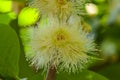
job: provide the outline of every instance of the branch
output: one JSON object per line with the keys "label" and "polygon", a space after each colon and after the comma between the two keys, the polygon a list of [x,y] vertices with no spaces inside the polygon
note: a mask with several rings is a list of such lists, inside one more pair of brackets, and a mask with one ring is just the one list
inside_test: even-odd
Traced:
{"label": "branch", "polygon": [[55,80],[56,70],[56,68],[52,66],[51,65],[48,69],[47,75],[46,76],[46,80]]}

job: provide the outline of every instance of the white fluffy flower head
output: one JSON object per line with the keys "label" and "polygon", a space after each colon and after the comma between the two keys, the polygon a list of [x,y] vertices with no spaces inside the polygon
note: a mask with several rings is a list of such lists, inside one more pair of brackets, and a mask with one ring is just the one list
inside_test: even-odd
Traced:
{"label": "white fluffy flower head", "polygon": [[35,29],[34,28],[34,32],[33,37],[32,36],[30,47],[31,45],[31,50],[33,51],[33,55],[28,57],[31,61],[32,64],[36,66],[37,69],[42,68],[47,69],[49,65],[52,65],[56,67],[56,69],[63,70],[70,72],[75,72],[77,71],[85,68],[86,64],[90,62],[90,56],[86,54],[89,52],[95,51],[95,43],[94,45],[93,40],[87,37],[87,33],[86,33],[80,28],[71,27],[67,25],[61,25],[63,26],[57,25],[47,25],[49,26],[42,27]]}
{"label": "white fluffy flower head", "polygon": [[45,15],[45,14],[49,16],[52,16],[50,15],[54,16],[58,16],[60,18],[64,18],[68,17],[73,14],[81,14],[79,15],[84,14],[84,7],[86,2],[87,4],[88,0],[32,0],[29,2],[29,6],[32,7],[36,8],[43,14],[41,15]]}

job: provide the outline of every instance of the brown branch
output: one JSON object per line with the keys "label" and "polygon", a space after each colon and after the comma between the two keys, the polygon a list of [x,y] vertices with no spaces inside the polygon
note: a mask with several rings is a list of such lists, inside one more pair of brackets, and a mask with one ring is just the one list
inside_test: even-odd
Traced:
{"label": "brown branch", "polygon": [[48,69],[47,75],[46,76],[46,80],[55,80],[56,70],[56,68],[52,66],[51,65]]}
{"label": "brown branch", "polygon": [[25,7],[25,2],[12,1],[12,10],[18,15],[22,9],[23,8]]}

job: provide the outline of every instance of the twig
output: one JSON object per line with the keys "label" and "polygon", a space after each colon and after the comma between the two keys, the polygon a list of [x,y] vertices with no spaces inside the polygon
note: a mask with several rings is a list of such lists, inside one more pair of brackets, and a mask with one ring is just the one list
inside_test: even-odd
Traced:
{"label": "twig", "polygon": [[53,66],[50,66],[48,69],[47,75],[46,76],[46,80],[55,80],[56,70],[57,69]]}

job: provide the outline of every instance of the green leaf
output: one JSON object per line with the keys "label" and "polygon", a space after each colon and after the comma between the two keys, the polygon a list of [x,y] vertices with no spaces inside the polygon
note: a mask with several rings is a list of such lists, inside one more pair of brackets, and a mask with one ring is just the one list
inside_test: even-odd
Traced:
{"label": "green leaf", "polygon": [[10,16],[7,14],[0,14],[0,23],[7,24],[9,24],[11,20]]}
{"label": "green leaf", "polygon": [[10,77],[17,78],[18,76],[19,70],[19,66],[18,64],[19,60],[20,50],[19,41],[17,35],[13,29],[9,26],[4,24],[0,24],[0,75],[2,75],[4,77]]}
{"label": "green leaf", "polygon": [[112,64],[99,70],[98,73],[99,73],[107,77],[111,80],[119,80],[120,78],[120,63],[116,63],[118,64]]}
{"label": "green leaf", "polygon": [[8,13],[0,13],[0,23],[5,24],[9,24],[12,20],[16,19],[16,14],[14,12],[10,12]]}
{"label": "green leaf", "polygon": [[[41,70],[40,69],[37,73],[32,67],[28,66],[30,65],[26,59],[25,56],[24,48],[23,43],[20,37],[19,38],[20,44],[20,48],[21,54],[20,52],[19,66],[19,77],[22,79],[26,78],[28,80],[43,80],[43,75]],[[17,23],[17,20],[13,20],[12,22],[11,20],[11,25],[14,30],[15,30],[19,37],[19,27]],[[27,37],[27,36],[26,35],[26,37]]]}
{"label": "green leaf", "polygon": [[88,70],[84,70],[84,71],[74,74],[73,73],[69,74],[64,72],[65,73],[60,73],[57,75],[57,79],[55,80],[109,80],[103,76],[96,73]]}

